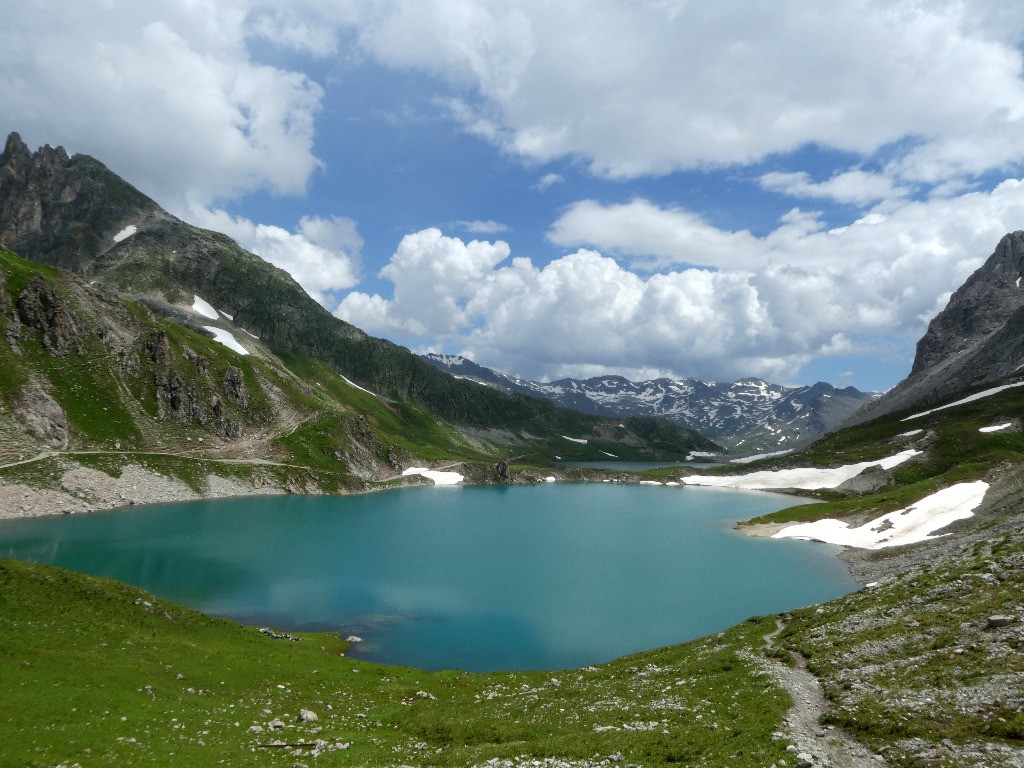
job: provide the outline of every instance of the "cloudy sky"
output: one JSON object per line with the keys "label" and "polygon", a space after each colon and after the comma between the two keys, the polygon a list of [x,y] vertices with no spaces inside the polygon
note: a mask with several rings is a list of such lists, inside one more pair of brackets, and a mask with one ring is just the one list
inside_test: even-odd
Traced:
{"label": "cloudy sky", "polygon": [[85,0],[33,3],[0,0],[6,40],[0,51],[0,132],[18,131],[30,146],[57,145],[95,156],[185,220],[225,232],[293,274],[306,290],[340,318],[417,350],[462,353],[488,366],[535,379],[617,372],[635,379],[664,375],[726,381],[752,374],[783,383],[831,383],[886,390],[906,375],[925,324],[1008,231],[1024,228],[1024,4],[994,0],[810,3],[787,0],[559,0]]}

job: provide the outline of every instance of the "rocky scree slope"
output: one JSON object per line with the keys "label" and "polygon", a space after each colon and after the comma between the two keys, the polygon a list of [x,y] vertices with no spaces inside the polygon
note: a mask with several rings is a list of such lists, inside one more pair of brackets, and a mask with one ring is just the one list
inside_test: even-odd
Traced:
{"label": "rocky scree slope", "polygon": [[956,393],[997,382],[1024,370],[1024,231],[1017,231],[1003,236],[992,254],[951,297],[946,307],[931,321],[925,334],[919,341],[910,375],[886,395],[853,415],[848,423],[861,423],[888,413],[931,404]]}
{"label": "rocky scree slope", "polygon": [[197,294],[230,318],[234,326],[258,338],[266,349],[280,357],[319,360],[350,380],[384,398],[420,405],[474,438],[492,445],[524,446],[565,435],[609,441],[638,456],[683,456],[692,449],[715,450],[717,446],[692,431],[667,422],[636,420],[620,429],[611,421],[557,407],[545,400],[486,388],[450,377],[398,345],[371,336],[335,317],[309,297],[288,274],[243,249],[224,235],[196,228],[173,217],[93,158],[45,147],[32,154],[17,134],[11,134],[0,157],[0,244],[33,261],[72,270],[121,297],[142,301],[157,314],[177,318]]}
{"label": "rocky scree slope", "polygon": [[[278,359],[252,344],[253,354],[241,355],[215,341],[193,322],[174,323],[153,314],[145,306],[116,298],[70,273],[32,264],[0,248],[0,465],[12,465],[1,472],[3,480],[28,481],[30,486],[60,487],[63,474],[75,465],[101,466],[119,473],[128,463],[144,461],[198,485],[205,485],[207,472],[233,477],[258,488],[266,484],[301,492],[360,490],[366,483],[395,475],[417,452],[461,451],[472,456],[472,450],[446,426],[396,408],[388,411],[326,370],[316,371],[316,387],[305,383]],[[394,434],[404,421],[410,424],[406,434],[420,433],[423,443]]]}
{"label": "rocky scree slope", "polygon": [[427,354],[423,359],[441,370],[508,390],[545,398],[557,404],[584,412],[613,417],[646,416],[667,418],[677,424],[694,430],[737,452],[750,453],[796,448],[809,444],[835,428],[858,409],[878,397],[877,393],[864,393],[851,386],[841,389],[823,382],[801,387],[788,387],[753,378],[742,379],[732,383],[708,383],[692,378],[679,380],[663,378],[635,383],[621,376],[607,375],[583,380],[568,378],[546,383],[515,378],[456,355]]}

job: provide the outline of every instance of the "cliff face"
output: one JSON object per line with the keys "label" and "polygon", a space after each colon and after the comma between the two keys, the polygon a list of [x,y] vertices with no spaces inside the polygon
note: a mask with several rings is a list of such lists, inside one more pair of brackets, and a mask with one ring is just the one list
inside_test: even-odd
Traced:
{"label": "cliff face", "polygon": [[926,333],[917,344],[917,352],[911,375],[919,374],[949,358],[974,352],[987,343],[1024,304],[1024,231],[1017,231],[1003,237],[990,258],[952,295],[946,308],[932,320]]}
{"label": "cliff face", "polygon": [[26,257],[86,273],[93,258],[115,244],[113,238],[127,223],[138,222],[160,210],[158,205],[91,158],[79,155],[70,158],[64,149],[46,146],[32,154],[16,132],[8,137],[0,163],[0,243]]}
{"label": "cliff face", "polygon": [[959,392],[1003,380],[1024,368],[1024,231],[1016,231],[1003,237],[990,257],[951,297],[945,309],[932,320],[925,334],[918,343],[914,364],[909,377],[880,399],[855,414],[847,423],[860,423],[879,416],[906,408],[927,405]]}

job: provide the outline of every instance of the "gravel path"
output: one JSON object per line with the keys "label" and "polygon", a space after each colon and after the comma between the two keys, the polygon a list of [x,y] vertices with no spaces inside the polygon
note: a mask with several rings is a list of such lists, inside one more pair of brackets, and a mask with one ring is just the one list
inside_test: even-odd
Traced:
{"label": "gravel path", "polygon": [[[794,746],[796,755],[795,766],[829,766],[833,768],[859,768],[863,766],[883,766],[887,764],[883,757],[875,754],[843,730],[820,724],[820,719],[828,708],[818,680],[807,670],[805,659],[798,653],[789,651],[794,663],[792,667],[766,656],[763,662],[771,674],[790,693],[793,703],[784,720],[784,734]],[[774,631],[765,636],[765,650],[775,648],[774,639],[786,626],[780,618]]]}

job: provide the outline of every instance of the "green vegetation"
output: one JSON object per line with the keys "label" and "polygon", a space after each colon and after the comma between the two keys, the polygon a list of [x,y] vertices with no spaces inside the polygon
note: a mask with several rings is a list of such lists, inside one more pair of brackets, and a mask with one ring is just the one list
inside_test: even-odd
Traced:
{"label": "green vegetation", "polygon": [[[808,656],[810,669],[822,679],[833,710],[828,722],[849,729],[875,749],[883,749],[890,764],[943,766],[982,765],[1015,765],[1014,757],[1000,754],[1000,749],[1020,749],[1024,740],[1024,715],[1020,707],[1024,669],[1024,648],[1019,627],[1024,571],[1024,540],[1018,531],[976,544],[973,551],[898,576],[877,587],[818,608],[796,611],[780,641]],[[989,616],[1017,617],[1005,627],[991,626]],[[931,756],[926,763],[917,756],[924,751]]]}
{"label": "green vegetation", "polygon": [[[0,560],[0,700],[8,722],[0,748],[0,764],[38,766],[77,762],[83,765],[293,765],[296,760],[312,760],[313,744],[321,743],[316,765],[396,765],[404,763],[460,766],[523,755],[577,760],[620,753],[628,761],[647,765],[766,766],[785,756],[785,743],[772,739],[789,699],[747,654],[775,624],[767,620],[751,620],[728,632],[682,646],[646,652],[597,667],[565,672],[522,672],[479,675],[454,671],[433,673],[364,663],[341,657],[345,645],[333,634],[304,635],[299,642],[272,639],[251,629],[181,609],[128,586],[59,569]],[[316,712],[316,722],[299,721],[301,708]],[[288,749],[261,746],[275,742],[312,745]],[[276,718],[284,724],[279,730],[267,727]]]}

